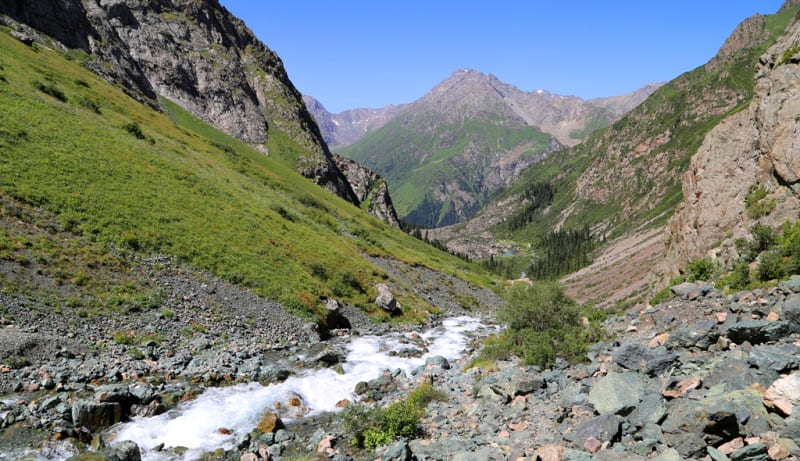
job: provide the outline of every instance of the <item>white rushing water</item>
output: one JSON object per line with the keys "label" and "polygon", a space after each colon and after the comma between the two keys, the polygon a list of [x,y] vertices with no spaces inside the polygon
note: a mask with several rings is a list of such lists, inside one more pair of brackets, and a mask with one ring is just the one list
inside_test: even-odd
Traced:
{"label": "white rushing water", "polygon": [[[401,370],[410,375],[413,370],[423,364],[428,357],[440,355],[452,360],[460,357],[467,344],[466,332],[475,331],[483,327],[479,320],[471,317],[459,317],[445,320],[441,326],[420,335],[429,350],[424,356],[416,358],[404,358],[389,355],[390,351],[397,351],[410,345],[402,340],[404,335],[394,334],[358,337],[350,340],[343,375],[329,369],[308,370],[291,377],[283,382],[265,386],[255,383],[209,389],[192,401],[184,403],[164,414],[149,418],[137,418],[130,422],[119,425],[111,430],[114,441],[131,440],[139,445],[143,453],[143,461],[187,460],[196,458],[199,454],[221,448],[231,449],[237,437],[252,430],[266,410],[274,411],[277,405],[284,409],[291,408],[288,404],[289,399],[300,398],[307,415],[336,410],[336,404],[344,399],[355,400],[354,388],[357,383],[377,378],[386,370]],[[181,458],[169,453],[154,451],[156,446],[171,447],[185,447],[189,450]],[[285,421],[303,415],[281,415]],[[224,428],[232,433],[225,435],[219,428]]]}

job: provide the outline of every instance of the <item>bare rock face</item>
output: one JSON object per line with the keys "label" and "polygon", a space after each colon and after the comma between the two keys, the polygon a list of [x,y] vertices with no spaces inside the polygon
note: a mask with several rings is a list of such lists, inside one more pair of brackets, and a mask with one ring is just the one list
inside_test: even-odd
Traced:
{"label": "bare rock face", "polygon": [[796,23],[760,58],[753,100],[747,108],[729,117],[708,133],[701,147],[693,158],[683,181],[684,202],[669,223],[667,234],[667,258],[666,277],[673,275],[693,259],[712,256],[727,266],[737,259],[734,240],[749,237],[749,228],[757,221],[746,211],[745,198],[752,185],[762,185],[770,192],[766,198],[776,202],[773,212],[756,219],[775,228],[788,219],[796,220],[800,210],[800,139],[798,129],[800,125],[800,55],[783,57],[786,52],[800,45],[800,23]]}
{"label": "bare rock face", "polygon": [[[0,21],[4,16],[46,34],[66,48],[83,50],[91,56],[87,66],[111,82],[122,85],[131,96],[153,107],[159,107],[157,95],[164,96],[211,125],[288,163],[300,173],[357,206],[361,203],[334,160],[300,94],[290,81],[279,57],[256,38],[243,22],[229,13],[217,0],[45,0],[38,2],[19,0],[0,0]],[[398,223],[388,196],[375,201],[374,212],[394,225]]]}
{"label": "bare rock face", "polygon": [[381,176],[354,161],[338,155],[334,155],[333,159],[337,167],[342,173],[351,186],[359,204],[369,212],[388,224],[399,228],[400,224],[389,193],[387,184]]}

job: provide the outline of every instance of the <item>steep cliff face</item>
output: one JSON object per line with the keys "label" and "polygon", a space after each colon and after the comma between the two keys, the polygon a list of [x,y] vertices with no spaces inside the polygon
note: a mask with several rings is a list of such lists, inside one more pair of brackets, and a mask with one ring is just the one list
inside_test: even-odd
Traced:
{"label": "steep cliff face", "polygon": [[[749,228],[757,221],[775,228],[787,220],[796,220],[800,211],[800,92],[800,22],[796,22],[761,57],[757,66],[753,100],[747,108],[729,117],[709,132],[690,165],[683,182],[684,201],[670,222],[667,232],[667,276],[673,275],[693,259],[712,256],[727,266],[737,259],[735,239],[749,237]],[[774,202],[774,209],[765,215],[749,212],[745,199],[753,188],[762,187],[769,193],[759,200]]]}
{"label": "steep cliff face", "polygon": [[50,36],[68,48],[82,50],[90,55],[86,65],[110,81],[123,85],[133,97],[157,107],[157,95],[166,97],[208,123],[278,158],[312,180],[354,204],[360,203],[343,174],[339,171],[317,126],[287,74],[279,57],[256,38],[243,22],[232,15],[215,0],[45,0],[41,2],[18,0],[0,0],[0,13]]}

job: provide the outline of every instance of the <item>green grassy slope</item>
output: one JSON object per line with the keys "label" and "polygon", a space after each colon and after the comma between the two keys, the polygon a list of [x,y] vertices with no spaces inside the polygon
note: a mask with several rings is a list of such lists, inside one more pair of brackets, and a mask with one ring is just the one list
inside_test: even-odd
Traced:
{"label": "green grassy slope", "polygon": [[[400,217],[420,226],[433,227],[451,224],[459,219],[450,200],[441,200],[432,192],[444,184],[454,184],[477,199],[477,203],[470,213],[477,211],[495,190],[487,187],[485,176],[496,157],[516,149],[523,150],[522,159],[542,153],[550,141],[550,136],[529,126],[507,123],[490,114],[446,124],[435,114],[421,114],[409,120],[402,116],[397,117],[352,145],[340,150],[343,155],[367,166],[381,174],[389,184],[393,202]],[[464,155],[467,148],[474,154]]]}
{"label": "green grassy slope", "polygon": [[[550,183],[556,191],[552,206],[536,217],[529,226],[512,232],[503,223],[494,228],[496,235],[522,242],[535,242],[562,221],[565,229],[576,229],[586,225],[601,229],[610,239],[631,230],[665,224],[683,198],[681,187],[681,174],[685,171],[708,131],[725,118],[747,106],[752,98],[754,81],[754,69],[758,59],[783,31],[799,8],[795,7],[777,14],[765,16],[763,23],[753,22],[764,38],[710,64],[685,73],[662,87],[642,104],[609,127],[594,133],[578,146],[552,155],[546,160],[529,169],[518,182],[503,193],[504,197],[519,193],[537,183]],[[642,145],[655,147],[637,151]]]}
{"label": "green grassy slope", "polygon": [[[488,286],[494,282],[474,268],[392,228],[311,183],[282,164],[211,127],[165,100],[166,115],[141,105],[79,65],[82,57],[73,53],[72,60],[40,46],[27,47],[0,30],[0,168],[0,194],[53,215],[60,229],[74,235],[79,248],[72,252],[70,270],[91,269],[99,258],[87,255],[108,250],[173,255],[187,263],[248,287],[260,295],[274,299],[298,312],[317,313],[321,297],[334,296],[372,312],[373,285],[386,275],[368,261],[365,255],[388,256],[414,264],[420,264]],[[17,249],[30,246],[31,235],[14,234],[14,226],[5,226],[0,243],[0,258],[13,258]],[[410,315],[428,306],[409,289],[400,295]]]}

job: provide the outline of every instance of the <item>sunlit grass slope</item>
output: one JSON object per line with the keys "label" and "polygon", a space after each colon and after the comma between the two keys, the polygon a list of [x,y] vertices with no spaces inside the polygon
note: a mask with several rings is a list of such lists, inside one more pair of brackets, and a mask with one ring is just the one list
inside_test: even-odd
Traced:
{"label": "sunlit grass slope", "polygon": [[[78,64],[83,57],[71,53],[72,60],[42,46],[27,47],[1,30],[0,41],[0,191],[20,201],[54,214],[61,228],[92,245],[144,254],[174,255],[186,263],[251,288],[255,293],[279,301],[298,312],[318,313],[321,298],[332,296],[372,311],[375,284],[387,276],[370,262],[366,255],[391,257],[446,272],[487,286],[493,282],[471,266],[402,233],[318,187],[275,160],[209,126],[165,99],[164,115],[138,103]],[[428,307],[410,288],[403,295],[410,316]]]}

